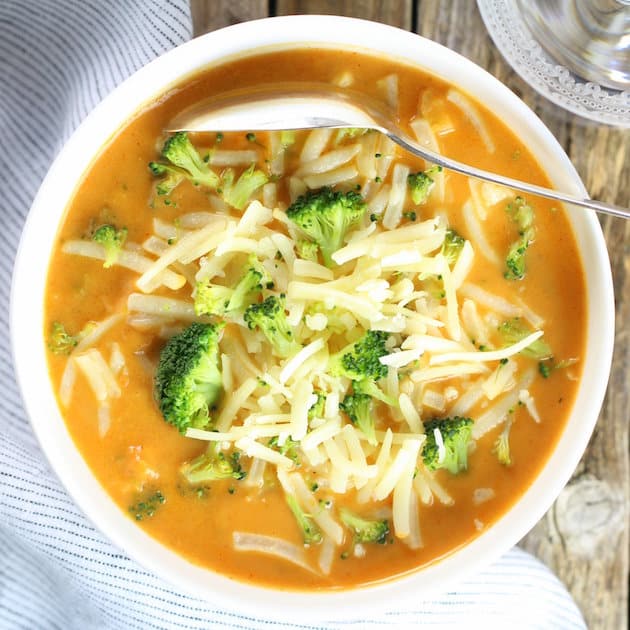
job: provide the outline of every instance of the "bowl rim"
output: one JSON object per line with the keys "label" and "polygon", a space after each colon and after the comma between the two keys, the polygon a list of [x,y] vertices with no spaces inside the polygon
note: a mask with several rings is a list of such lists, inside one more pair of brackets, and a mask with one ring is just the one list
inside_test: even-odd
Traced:
{"label": "bowl rim", "polygon": [[[348,46],[380,53],[442,77],[478,100],[481,94],[495,100],[490,108],[512,126],[518,123],[519,136],[543,166],[556,187],[584,196],[586,191],[571,162],[549,130],[517,96],[485,70],[450,49],[418,35],[387,25],[348,17],[303,15],[268,18],[241,23],[208,33],[167,52],[137,71],[108,95],[78,127],[54,161],[35,198],[25,224],[15,261],[11,291],[10,327],[15,372],[30,423],[50,464],[75,502],[98,530],[142,565],[182,590],[244,614],[261,615],[268,619],[295,620],[307,611],[311,619],[345,618],[382,611],[384,606],[413,604],[460,581],[492,562],[524,536],[545,513],[568,481],[589,441],[605,394],[612,357],[614,334],[614,303],[611,272],[602,230],[593,212],[567,209],[582,258],[589,255],[588,266],[583,259],[588,304],[587,345],[582,379],[590,388],[581,387],[568,422],[551,456],[531,486],[501,518],[471,542],[425,568],[386,581],[346,590],[320,592],[284,591],[244,583],[196,566],[167,548],[139,528],[114,504],[81,457],[62,419],[48,376],[45,344],[32,336],[33,327],[43,332],[43,293],[53,241],[48,235],[56,234],[71,196],[91,162],[122,124],[172,85],[214,62],[223,63],[236,55],[261,52],[286,45],[315,48]],[[77,179],[63,177],[66,172],[82,173]],[[38,308],[33,310],[33,295],[38,295]]]}

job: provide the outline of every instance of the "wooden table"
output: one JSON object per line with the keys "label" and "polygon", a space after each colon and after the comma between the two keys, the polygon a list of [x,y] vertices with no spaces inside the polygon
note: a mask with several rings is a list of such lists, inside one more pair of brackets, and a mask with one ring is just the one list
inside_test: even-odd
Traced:
{"label": "wooden table", "polygon": [[[602,413],[588,448],[570,483],[548,513],[519,544],[543,560],[569,588],[592,630],[628,628],[629,520],[630,486],[629,438],[630,410],[630,222],[608,217],[601,219],[613,271],[616,299],[616,347],[612,375]],[[489,71],[507,85],[536,112],[563,146],[593,197],[627,206],[630,204],[630,132],[586,122],[548,102],[520,79],[498,52],[487,33],[473,0],[346,0],[191,0],[195,30],[199,34],[238,22],[274,15],[321,13],[345,15],[378,21],[416,32],[461,53]]]}

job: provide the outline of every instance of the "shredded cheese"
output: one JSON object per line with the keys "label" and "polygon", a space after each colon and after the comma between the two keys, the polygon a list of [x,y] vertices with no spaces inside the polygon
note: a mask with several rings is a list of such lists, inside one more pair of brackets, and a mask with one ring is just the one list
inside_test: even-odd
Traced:
{"label": "shredded cheese", "polygon": [[456,352],[448,353],[432,356],[430,360],[430,365],[435,365],[450,362],[462,362],[479,361],[483,362],[496,361],[514,356],[526,348],[538,339],[543,336],[543,331],[535,331],[515,344],[499,350],[480,352]]}

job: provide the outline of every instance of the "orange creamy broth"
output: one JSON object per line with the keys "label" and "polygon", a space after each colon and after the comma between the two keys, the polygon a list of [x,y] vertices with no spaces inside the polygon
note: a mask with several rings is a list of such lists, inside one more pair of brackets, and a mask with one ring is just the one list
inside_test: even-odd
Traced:
{"label": "orange creamy broth", "polygon": [[[140,523],[150,534],[191,561],[245,581],[288,588],[340,588],[382,580],[434,561],[477,536],[479,523],[487,529],[523,494],[551,453],[573,403],[577,384],[561,371],[546,381],[538,377],[530,387],[543,421],[537,425],[522,407],[516,410],[510,441],[514,466],[503,467],[491,452],[497,430],[482,438],[470,456],[468,471],[455,477],[443,471],[437,476],[455,500],[453,508],[438,503],[420,507],[420,524],[424,547],[414,552],[401,542],[370,546],[365,558],[335,559],[331,576],[317,576],[270,557],[232,551],[232,530],[251,531],[254,522],[258,533],[281,536],[301,545],[301,536],[277,485],[261,493],[234,482],[215,482],[202,499],[177,475],[180,464],[205,450],[206,444],[182,436],[164,422],[153,399],[152,377],[132,354],[141,350],[155,360],[162,341],[121,324],[109,332],[98,345],[104,349],[117,340],[125,353],[128,373],[123,384],[123,396],[112,403],[112,425],[104,439],[97,435],[95,399],[79,374],[70,407],[64,413],[72,438],[100,482],[124,512],[138,499],[135,481],[147,465],[160,473],[159,488],[167,499],[153,517]],[[156,143],[173,114],[212,93],[259,83],[306,78],[311,81],[331,81],[343,71],[351,72],[359,89],[376,95],[375,81],[394,71],[399,75],[401,120],[415,116],[420,92],[429,87],[444,95],[447,85],[410,67],[355,53],[303,50],[274,53],[234,62],[196,76],[136,116],[104,149],[80,184],[58,235],[59,244],[87,233],[91,224],[108,221],[129,227],[129,240],[140,243],[152,233],[152,218],[174,219],[179,211],[159,204],[153,211],[148,206],[154,183],[146,164],[156,157]],[[545,336],[558,358],[581,357],[585,330],[585,288],[575,244],[564,212],[552,211],[552,204],[535,199],[537,237],[527,254],[528,276],[518,284],[520,298],[545,319]],[[117,267],[103,271],[101,262],[63,254],[58,247],[51,260],[46,301],[46,322],[61,321],[70,332],[81,329],[88,320],[101,320],[111,313],[124,311],[127,295],[135,289],[137,274]],[[542,184],[549,184],[546,176],[514,134],[489,112],[482,112],[496,145],[496,154],[488,155],[475,130],[454,106],[446,104],[458,130],[441,138],[442,152],[463,161]],[[450,226],[467,236],[459,208],[469,196],[467,179],[449,173],[447,180],[447,201],[439,209],[447,212]],[[500,295],[508,282],[478,253],[468,280]],[[485,227],[495,251],[504,253],[514,237],[514,229],[502,211],[489,218]],[[208,209],[204,193],[183,185],[177,190],[179,207],[188,211]],[[52,384],[58,389],[66,358],[49,355]],[[497,496],[477,507],[472,502],[473,489],[491,487]],[[405,155],[403,160],[417,170],[422,164]],[[179,297],[190,297],[190,287],[183,287]],[[308,551],[315,565],[319,550]],[[429,203],[419,220],[435,208]]]}

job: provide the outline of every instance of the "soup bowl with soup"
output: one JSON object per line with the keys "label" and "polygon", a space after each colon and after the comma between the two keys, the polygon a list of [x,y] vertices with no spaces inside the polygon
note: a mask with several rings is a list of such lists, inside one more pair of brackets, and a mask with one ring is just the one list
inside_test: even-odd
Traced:
{"label": "soup bowl with soup", "polygon": [[145,566],[181,588],[250,613],[290,618],[305,610],[329,617],[380,609],[446,588],[500,555],[519,540],[547,510],[572,473],[590,437],[605,391],[612,351],[613,303],[610,272],[601,231],[594,215],[441,170],[406,153],[376,132],[352,129],[171,133],[169,123],[177,114],[214,94],[300,80],[327,84],[381,100],[396,121],[428,147],[475,166],[582,195],[585,189],[561,147],[534,114],[509,90],[477,66],[437,44],[388,26],[338,17],[298,16],[246,23],[208,34],[172,51],[140,70],[102,102],[75,133],[49,171],[27,221],[15,268],[11,318],[16,370],[32,425],[51,464],[79,506],[110,539]]}

